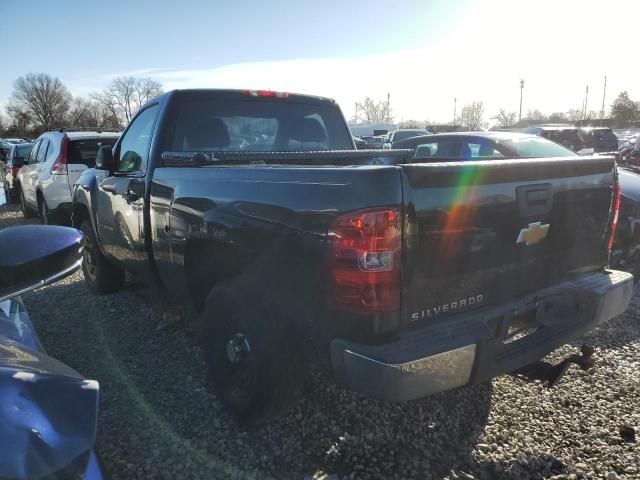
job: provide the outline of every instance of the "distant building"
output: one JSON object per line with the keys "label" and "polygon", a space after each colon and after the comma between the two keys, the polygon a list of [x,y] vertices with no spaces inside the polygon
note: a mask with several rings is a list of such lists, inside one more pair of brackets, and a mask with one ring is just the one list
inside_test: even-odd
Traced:
{"label": "distant building", "polygon": [[353,136],[371,136],[384,135],[389,132],[394,130],[398,127],[394,124],[390,123],[377,123],[373,124],[350,124],[349,127],[351,131]]}

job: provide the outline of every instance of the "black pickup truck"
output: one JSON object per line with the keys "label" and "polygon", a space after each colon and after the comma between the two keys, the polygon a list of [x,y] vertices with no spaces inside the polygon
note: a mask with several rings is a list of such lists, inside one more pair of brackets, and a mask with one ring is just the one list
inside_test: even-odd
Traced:
{"label": "black pickup truck", "polygon": [[632,293],[632,275],[606,268],[619,205],[619,190],[614,159],[589,157],[441,162],[414,160],[412,150],[357,151],[337,103],[329,99],[267,91],[185,90],[168,92],[143,107],[114,146],[100,149],[95,168],[84,172],[73,189],[73,223],[86,234],[84,273],[89,287],[96,293],[113,292],[122,286],[125,270],[156,283],[169,294],[199,311],[209,372],[221,398],[239,415],[258,416],[287,403],[305,377],[305,361],[325,359],[339,381],[368,396],[394,401],[411,399],[477,382],[526,366],[582,333],[624,311]]}

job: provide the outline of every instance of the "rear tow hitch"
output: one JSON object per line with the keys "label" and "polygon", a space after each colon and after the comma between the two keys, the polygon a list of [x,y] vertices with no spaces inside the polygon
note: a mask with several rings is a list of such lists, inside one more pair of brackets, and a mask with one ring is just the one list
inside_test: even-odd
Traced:
{"label": "rear tow hitch", "polygon": [[538,361],[524,367],[514,372],[529,378],[541,380],[547,382],[549,388],[556,386],[572,364],[578,365],[583,371],[587,371],[594,366],[595,362],[594,354],[595,350],[592,346],[584,345],[580,349],[581,353],[571,355],[557,364],[553,365],[544,361]]}

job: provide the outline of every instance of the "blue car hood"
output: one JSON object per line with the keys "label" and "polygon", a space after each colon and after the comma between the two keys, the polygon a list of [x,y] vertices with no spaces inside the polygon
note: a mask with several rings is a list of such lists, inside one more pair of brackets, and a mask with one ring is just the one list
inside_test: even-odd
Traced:
{"label": "blue car hood", "polygon": [[48,356],[42,349],[20,299],[0,303],[0,478],[22,479],[59,478],[83,478],[90,461],[94,460],[92,451],[95,439],[99,396],[99,387],[96,381],[85,379],[73,369],[63,363]]}

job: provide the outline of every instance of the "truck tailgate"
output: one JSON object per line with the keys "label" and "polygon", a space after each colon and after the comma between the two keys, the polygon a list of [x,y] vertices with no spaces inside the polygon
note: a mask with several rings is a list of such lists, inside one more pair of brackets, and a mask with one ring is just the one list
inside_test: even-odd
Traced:
{"label": "truck tailgate", "polygon": [[615,167],[613,159],[604,157],[571,158],[412,164],[403,165],[403,197],[405,211],[402,307],[402,324],[405,329],[417,327],[433,319],[511,300],[516,296],[552,285],[574,274],[600,269],[606,264],[608,226]]}

